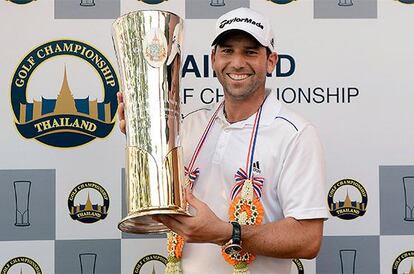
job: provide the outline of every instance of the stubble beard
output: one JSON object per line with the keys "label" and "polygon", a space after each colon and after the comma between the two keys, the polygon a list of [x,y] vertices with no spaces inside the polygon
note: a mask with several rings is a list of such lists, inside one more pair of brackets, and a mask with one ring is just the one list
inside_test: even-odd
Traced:
{"label": "stubble beard", "polygon": [[256,95],[263,86],[264,90],[264,86],[265,80],[260,81],[262,82],[256,84],[249,87],[242,87],[234,89],[228,86],[231,86],[223,83],[222,84],[224,93],[224,97],[233,101],[242,101],[246,100],[251,97]]}

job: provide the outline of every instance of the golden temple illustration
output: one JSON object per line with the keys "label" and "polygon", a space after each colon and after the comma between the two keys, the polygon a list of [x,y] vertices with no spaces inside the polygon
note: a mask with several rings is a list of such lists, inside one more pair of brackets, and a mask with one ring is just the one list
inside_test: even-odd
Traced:
{"label": "golden temple illustration", "polygon": [[[74,215],[83,212],[95,212],[100,213],[106,215],[107,213],[107,207],[96,204],[92,204],[92,201],[91,203],[89,192],[88,193],[87,199],[85,203],[86,204],[78,204],[78,205],[71,208],[70,213],[72,215]],[[88,215],[84,217],[92,217]]]}
{"label": "golden temple illustration", "polygon": [[409,271],[408,274],[414,274],[413,260],[412,262],[411,260],[411,266]]}
{"label": "golden temple illustration", "polygon": [[355,201],[352,201],[347,190],[347,193],[345,198],[344,201],[337,201],[337,202],[330,205],[330,210],[332,211],[337,210],[343,208],[353,208],[358,210],[365,211],[366,204],[364,203],[359,202]]}
{"label": "golden temple illustration", "polygon": [[60,91],[56,99],[50,99],[44,98],[40,101],[33,100],[34,103],[20,104],[19,119],[19,123],[22,124],[33,120],[37,120],[43,117],[65,114],[63,115],[74,115],[87,117],[96,120],[100,120],[110,124],[111,120],[111,108],[110,103],[98,103],[97,100],[89,100],[89,96],[83,99],[75,99],[70,88],[66,69],[65,65],[63,79]]}

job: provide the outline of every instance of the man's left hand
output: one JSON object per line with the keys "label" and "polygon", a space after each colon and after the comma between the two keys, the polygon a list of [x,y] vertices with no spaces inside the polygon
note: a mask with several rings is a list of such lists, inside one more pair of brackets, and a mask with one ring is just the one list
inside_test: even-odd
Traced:
{"label": "man's left hand", "polygon": [[194,216],[172,215],[160,215],[156,217],[156,219],[178,234],[185,238],[186,242],[199,243],[213,243],[221,245],[228,241],[231,237],[232,231],[232,225],[218,218],[208,206],[208,205],[198,199],[192,194],[190,189],[186,187],[186,199],[189,205],[194,208],[196,212]]}

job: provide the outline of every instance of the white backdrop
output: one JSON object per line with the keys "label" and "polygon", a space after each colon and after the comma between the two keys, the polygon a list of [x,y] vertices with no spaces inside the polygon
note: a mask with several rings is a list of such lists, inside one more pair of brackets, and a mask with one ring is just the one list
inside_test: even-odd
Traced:
{"label": "white backdrop", "polygon": [[[22,0],[0,0],[1,61],[0,88],[0,265],[6,273],[19,273],[21,267],[27,273],[33,270],[28,263],[17,262],[7,271],[7,263],[14,258],[27,257],[36,262],[44,273],[80,273],[81,254],[95,254],[96,273],[132,273],[139,260],[150,254],[166,255],[163,237],[143,239],[120,234],[116,226],[122,215],[121,187],[125,140],[117,126],[105,136],[75,147],[62,148],[23,137],[16,128],[17,117],[13,111],[13,76],[26,55],[39,46],[57,40],[72,40],[85,43],[107,58],[117,72],[116,60],[110,33],[111,23],[120,15],[137,9],[159,9],[171,11],[186,19],[183,63],[183,77],[181,82],[182,108],[184,114],[204,106],[204,102],[213,101],[222,91],[218,82],[212,75],[209,53],[216,17],[235,7],[248,6],[268,16],[273,24],[276,37],[276,47],[281,57],[279,71],[268,78],[268,86],[278,90],[280,99],[307,118],[318,128],[325,150],[328,170],[326,193],[339,181],[350,178],[363,186],[367,195],[366,212],[359,211],[359,215],[331,216],[325,224],[324,241],[320,255],[316,260],[302,260],[304,272],[292,267],[292,273],[359,273],[409,273],[414,257],[414,219],[409,209],[414,206],[414,186],[403,182],[403,177],[414,176],[414,128],[411,121],[414,114],[413,99],[414,40],[411,29],[414,22],[414,5],[395,0],[299,0],[293,1],[271,0],[223,0],[224,6],[212,7],[209,0],[138,1],[134,0],[94,0],[95,6],[82,7],[79,0],[39,0],[20,5]],[[97,99],[98,103],[114,96],[106,91],[96,69],[80,58],[65,54],[42,61],[28,76],[26,100],[56,99],[62,85],[65,66],[71,91],[75,99]],[[107,191],[110,201],[107,218],[91,223],[83,223],[70,217],[67,198],[72,190],[82,182],[95,182]],[[14,181],[30,181],[30,225],[17,227],[15,217],[16,206]],[[348,185],[339,187],[333,194],[333,202],[344,208],[346,193],[352,202],[348,208],[355,210],[357,202],[364,202],[357,188]],[[100,204],[99,195],[90,189],[92,204]],[[60,144],[79,136],[60,135]],[[162,272],[163,264],[154,260],[158,273]],[[351,262],[345,254],[355,255]],[[143,267],[141,273],[151,272]],[[349,264],[352,272],[345,272]],[[340,2],[353,5],[340,6]],[[335,205],[326,204],[331,210]],[[308,102],[304,96],[309,93]]]}

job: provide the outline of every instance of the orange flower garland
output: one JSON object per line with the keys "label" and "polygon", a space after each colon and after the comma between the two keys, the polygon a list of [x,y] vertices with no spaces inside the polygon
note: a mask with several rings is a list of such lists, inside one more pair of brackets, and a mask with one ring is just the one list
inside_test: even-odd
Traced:
{"label": "orange flower garland", "polygon": [[168,232],[167,234],[168,244],[167,242],[168,257],[168,261],[167,266],[165,270],[165,273],[170,274],[175,274],[182,273],[181,265],[181,261],[182,253],[185,241],[184,242],[184,237],[181,236],[174,232]]}
{"label": "orange flower garland", "polygon": [[[237,197],[232,203],[229,209],[229,217],[230,221],[236,221],[243,225],[248,225],[261,224],[263,220],[263,214],[264,210],[259,198],[256,197],[252,200],[248,199],[244,199],[241,197]],[[241,268],[247,268],[247,265],[254,261],[256,256],[250,253],[243,251],[239,253],[233,254],[227,254],[222,250],[222,254],[225,260],[236,269]]]}
{"label": "orange flower garland", "polygon": [[264,210],[260,199],[256,197],[252,200],[244,199],[238,196],[232,203],[229,209],[229,217],[230,221],[238,221],[242,225],[248,225],[261,224],[263,220],[263,216]]}

